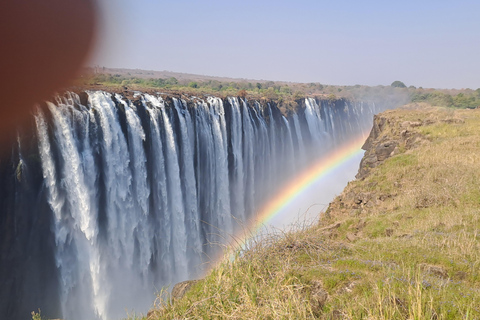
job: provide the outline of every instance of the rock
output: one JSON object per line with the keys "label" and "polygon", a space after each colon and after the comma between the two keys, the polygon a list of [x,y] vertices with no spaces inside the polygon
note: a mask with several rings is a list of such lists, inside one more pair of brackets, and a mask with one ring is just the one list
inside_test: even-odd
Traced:
{"label": "rock", "polygon": [[372,146],[375,140],[379,137],[383,130],[387,121],[386,117],[379,115],[375,115],[374,117],[374,121],[372,129],[366,141],[362,147],[363,150],[369,150]]}
{"label": "rock", "polygon": [[321,231],[326,230],[338,229],[341,225],[341,224],[342,223],[339,222],[335,223],[321,229],[320,229]]}
{"label": "rock", "polygon": [[152,320],[156,318],[157,316],[158,311],[154,309],[153,310],[149,310],[147,314],[147,320]]}
{"label": "rock", "polygon": [[457,271],[454,276],[455,279],[461,280],[465,280],[467,278],[468,274],[465,272],[461,271]]}
{"label": "rock", "polygon": [[336,320],[340,320],[349,319],[347,315],[341,311],[339,310],[333,310],[329,318],[329,319]]}
{"label": "rock", "polygon": [[458,118],[449,118],[447,119],[442,120],[440,121],[448,124],[461,124],[465,123],[465,120]]}
{"label": "rock", "polygon": [[336,293],[338,294],[351,293],[356,285],[357,285],[357,282],[353,281],[351,282],[349,282],[338,289]]}
{"label": "rock", "polygon": [[369,192],[363,192],[356,194],[354,198],[354,203],[358,205],[365,205],[369,203],[372,197],[372,194]]}
{"label": "rock", "polygon": [[447,271],[441,266],[432,265],[424,263],[423,263],[419,265],[421,270],[425,272],[441,278],[444,279],[448,279],[449,277]]}
{"label": "rock", "polygon": [[350,292],[349,293],[353,291],[353,289],[356,285],[358,283],[354,282],[350,282],[349,284],[345,286],[342,290],[346,292]]}
{"label": "rock", "polygon": [[394,149],[390,155],[390,156],[394,156],[401,153],[400,148],[399,149],[398,144]]}
{"label": "rock", "polygon": [[286,248],[294,250],[301,249],[305,247],[305,245],[299,241],[295,240],[293,240],[293,241],[287,244],[286,243]]}
{"label": "rock", "polygon": [[319,280],[314,280],[312,282],[310,298],[310,302],[312,309],[316,314],[320,313],[328,298],[328,294],[327,292],[323,287],[322,282]]}
{"label": "rock", "polygon": [[[417,127],[427,124],[427,120],[423,121],[419,119],[418,121],[404,121],[400,123],[388,119],[388,116],[380,115],[376,115],[374,119],[373,127],[366,141],[362,147],[366,152],[360,164],[359,170],[356,176],[357,179],[362,180],[368,175],[371,169],[376,167],[389,157],[395,156],[415,147],[418,145],[427,141],[426,137],[418,131]],[[462,119],[455,120],[451,119],[448,121],[457,121]]]}
{"label": "rock", "polygon": [[390,156],[394,150],[398,145],[398,141],[396,141],[390,140],[379,144],[375,149],[375,154],[377,158],[378,161],[383,161],[388,158],[390,157]]}
{"label": "rock", "polygon": [[361,212],[362,211],[357,208],[353,208],[352,211],[351,209],[349,215],[353,217],[358,216]]}
{"label": "rock", "polygon": [[349,233],[346,234],[346,239],[350,242],[355,242],[353,241],[357,240],[357,236],[354,234],[349,232]]}
{"label": "rock", "polygon": [[422,125],[422,122],[420,121],[405,121],[401,123],[401,127],[405,128],[410,127],[418,127]]}
{"label": "rock", "polygon": [[365,220],[363,220],[363,219],[359,221],[355,227],[357,231],[360,231],[364,229],[367,224]]}
{"label": "rock", "polygon": [[425,119],[423,123],[425,126],[434,124],[438,121],[436,121],[432,119]]}
{"label": "rock", "polygon": [[181,299],[190,288],[200,280],[188,280],[176,284],[173,288],[171,293],[171,297],[173,301]]}
{"label": "rock", "polygon": [[328,238],[334,240],[338,238],[338,233],[336,232],[327,232],[326,234]]}
{"label": "rock", "polygon": [[382,195],[378,196],[378,200],[383,201],[388,200],[386,199],[390,199],[396,196],[396,194],[380,194]]}

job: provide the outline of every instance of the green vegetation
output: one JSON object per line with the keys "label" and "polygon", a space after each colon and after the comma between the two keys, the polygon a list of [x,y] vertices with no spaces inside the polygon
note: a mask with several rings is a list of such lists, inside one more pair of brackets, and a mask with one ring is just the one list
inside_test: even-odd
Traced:
{"label": "green vegetation", "polygon": [[194,79],[190,78],[181,80],[173,77],[165,78],[145,78],[127,74],[111,73],[90,73],[82,76],[77,82],[77,86],[86,89],[101,89],[113,91],[135,90],[146,91],[158,91],[166,93],[194,95],[192,96],[213,95],[222,97],[229,96],[239,96],[251,99],[276,101],[286,108],[296,108],[299,100],[308,97],[321,97],[333,101],[344,98],[352,100],[373,102],[391,108],[407,103],[410,99],[411,94],[410,89],[387,86],[381,86],[371,87],[358,85],[352,86],[343,86],[325,85],[318,83],[296,83],[267,81],[251,82],[245,80],[225,81],[203,79]]}
{"label": "green vegetation", "polygon": [[38,309],[38,313],[34,311],[33,310],[31,314],[32,316],[32,320],[44,320],[44,317],[43,319],[41,315],[41,311],[42,310]]}
{"label": "green vegetation", "polygon": [[149,78],[147,74],[140,77],[126,73],[108,73],[108,70],[102,70],[107,73],[88,73],[84,75],[77,81],[77,85],[87,89],[123,90],[160,91],[167,93],[178,93],[199,96],[211,94],[222,97],[229,96],[237,96],[260,100],[274,100],[288,108],[296,108],[298,100],[307,97],[317,96],[333,101],[343,98],[360,101],[368,101],[383,105],[388,108],[396,107],[411,102],[425,102],[434,106],[458,108],[475,108],[480,106],[480,88],[476,90],[467,89],[461,90],[441,90],[417,88],[412,86],[408,87],[401,81],[395,81],[389,86],[378,86],[372,87],[359,85],[347,86],[326,85],[318,83],[294,83],[269,81],[251,82],[244,80],[221,81],[203,79],[199,76],[193,80],[191,78],[180,80],[174,77],[158,78]]}
{"label": "green vegetation", "polygon": [[480,106],[480,88],[474,91],[468,89],[461,92],[455,94],[436,90],[432,92],[423,92],[420,90],[412,96],[412,102],[426,102],[432,105],[444,107],[467,108],[471,109],[476,108]]}
{"label": "green vegetation", "polygon": [[480,313],[480,190],[480,113],[475,110],[421,108],[417,110],[400,109],[384,113],[388,120],[379,139],[398,139],[409,122],[416,121],[424,124],[407,127],[416,140],[404,139],[398,153],[371,170],[365,179],[351,182],[340,196],[334,200],[319,222],[311,226],[275,234],[255,242],[243,255],[224,260],[180,300],[170,303],[166,290],[160,293],[157,302],[148,319],[426,319],[480,319]]}
{"label": "green vegetation", "polygon": [[406,86],[403,82],[399,81],[394,81],[391,85],[392,87],[405,88],[406,88]]}

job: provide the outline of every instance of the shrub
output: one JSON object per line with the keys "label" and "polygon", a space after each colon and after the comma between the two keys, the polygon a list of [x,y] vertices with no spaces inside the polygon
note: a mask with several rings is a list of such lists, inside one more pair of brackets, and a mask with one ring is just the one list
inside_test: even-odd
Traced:
{"label": "shrub", "polygon": [[406,88],[406,86],[403,82],[396,80],[398,81],[394,81],[391,85],[392,87],[405,88]]}

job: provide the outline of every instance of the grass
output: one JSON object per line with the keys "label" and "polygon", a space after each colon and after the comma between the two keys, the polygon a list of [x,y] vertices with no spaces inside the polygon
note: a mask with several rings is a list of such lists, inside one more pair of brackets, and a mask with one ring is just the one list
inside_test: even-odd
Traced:
{"label": "grass", "polygon": [[[408,129],[419,136],[418,143],[408,146],[402,145],[399,153],[372,170],[364,180],[351,182],[342,195],[332,202],[327,214],[323,214],[319,222],[299,230],[277,233],[256,242],[244,255],[224,260],[180,300],[171,303],[165,290],[161,293],[149,319],[480,319],[480,130],[480,110],[450,110],[422,108],[417,110],[399,110],[386,112],[384,116],[390,120],[382,134],[394,139],[403,129],[401,123],[405,121],[421,121],[423,125]],[[359,195],[369,199],[359,205],[352,200]],[[326,301],[317,297],[328,294]]]}

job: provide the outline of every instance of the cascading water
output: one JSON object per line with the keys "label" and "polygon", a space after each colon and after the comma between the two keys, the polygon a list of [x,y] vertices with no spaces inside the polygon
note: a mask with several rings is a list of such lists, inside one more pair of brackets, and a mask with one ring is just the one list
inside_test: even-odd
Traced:
{"label": "cascading water", "polygon": [[118,319],[124,317],[126,309],[145,313],[151,305],[156,291],[180,281],[200,276],[208,266],[207,262],[220,252],[223,245],[254,216],[260,205],[275,193],[284,182],[336,146],[369,130],[374,114],[380,111],[374,104],[305,99],[296,112],[282,114],[274,103],[263,103],[230,97],[224,100],[214,97],[185,99],[138,93],[132,99],[100,91],[79,94],[69,93],[35,113],[32,133],[19,135],[10,159],[0,161],[1,196],[0,204],[3,211],[0,221],[0,313],[10,319],[24,319],[40,306],[44,315],[72,320],[97,319]]}

